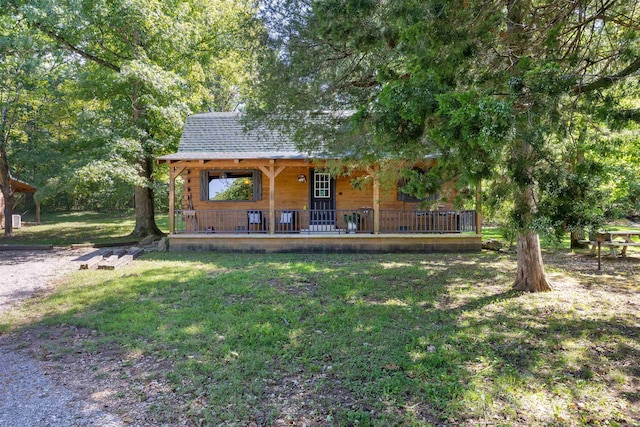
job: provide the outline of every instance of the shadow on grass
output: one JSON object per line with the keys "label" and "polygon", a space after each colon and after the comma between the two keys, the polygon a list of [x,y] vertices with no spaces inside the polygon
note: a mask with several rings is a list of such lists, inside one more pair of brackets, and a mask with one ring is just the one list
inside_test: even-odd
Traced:
{"label": "shadow on grass", "polygon": [[[135,225],[135,217],[133,213],[99,213],[82,211],[84,212],[67,212],[43,214],[42,223],[38,225],[26,225],[22,228],[13,230],[14,235],[9,238],[0,233],[0,244],[43,244],[66,245],[77,243],[96,243],[119,242],[135,240],[129,236]],[[168,215],[157,214],[157,224],[164,230],[168,229]]]}
{"label": "shadow on grass", "polygon": [[[167,408],[157,415],[160,422],[172,422],[185,417],[212,423],[275,425],[278,418],[311,425],[426,425],[430,423],[469,424],[491,420],[508,425],[562,424],[562,420],[615,420],[625,416],[624,405],[638,398],[632,391],[611,397],[602,386],[610,380],[604,370],[616,365],[621,381],[639,381],[638,372],[629,361],[638,360],[640,355],[631,341],[638,339],[638,327],[615,319],[584,319],[560,309],[549,311],[549,303],[510,290],[513,260],[497,254],[463,255],[290,255],[158,254],[123,275],[82,275],[75,285],[48,297],[42,304],[47,313],[41,322],[47,325],[71,324],[98,331],[102,347],[118,347],[123,354],[140,354],[171,361],[175,370],[159,373],[186,402],[183,408]],[[621,409],[618,413],[602,409],[598,403],[584,408],[575,404],[590,399],[615,398]],[[527,400],[535,396],[541,409],[531,408]]]}

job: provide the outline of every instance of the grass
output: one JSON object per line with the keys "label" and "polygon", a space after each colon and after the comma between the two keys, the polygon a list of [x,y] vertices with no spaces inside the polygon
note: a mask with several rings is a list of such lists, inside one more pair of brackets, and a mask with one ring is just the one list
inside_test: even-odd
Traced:
{"label": "grass", "polygon": [[[287,255],[155,254],[123,272],[78,272],[65,287],[2,318],[2,330],[41,328],[52,331],[70,326],[97,332],[81,341],[46,338],[59,346],[49,351],[59,354],[98,354],[114,347],[131,367],[143,360],[164,361],[165,367],[132,376],[130,384],[117,392],[122,399],[127,392],[148,398],[143,378],[160,378],[180,401],[156,407],[156,422],[174,423],[181,419],[204,420],[205,425],[276,425],[278,420],[316,425],[433,425],[444,422],[467,425],[632,425],[639,422],[637,386],[640,382],[637,302],[640,286],[631,280],[638,270],[601,284],[601,277],[568,271],[562,262],[548,262],[552,277],[560,284],[555,292],[539,295],[523,295],[509,290],[514,265],[513,256],[486,253],[471,255]],[[616,300],[615,293],[624,293],[623,303]],[[118,375],[131,376],[123,367]]]}
{"label": "grass", "polygon": [[[97,393],[110,391],[124,413],[136,420],[132,424],[252,425],[367,426],[493,425],[500,426],[639,426],[640,352],[640,288],[637,259],[607,261],[603,275],[595,274],[594,258],[565,251],[545,251],[545,264],[557,290],[543,294],[522,294],[509,290],[515,269],[515,255],[490,252],[471,254],[306,255],[302,254],[151,254],[122,271],[78,271],[53,293],[39,296],[0,316],[0,333],[11,334],[18,346],[40,340],[34,352],[46,360],[64,361],[70,376],[83,377]],[[87,360],[95,365],[85,370]]]}
{"label": "grass", "polygon": [[[540,236],[541,245],[543,249],[556,250],[570,247],[570,233],[565,233],[560,241],[556,241],[554,237],[547,235]],[[613,231],[638,231],[638,225],[625,221],[619,221],[617,222],[608,224],[601,229],[608,232]],[[499,227],[483,227],[482,231],[483,241],[492,239],[499,240],[506,244],[507,242],[502,233]],[[513,244],[515,248],[516,243],[514,240]]]}
{"label": "grass", "polygon": [[[135,227],[135,219],[132,213],[126,214],[111,214],[91,212],[64,212],[43,214],[40,225],[31,225],[13,230],[14,234],[10,239],[0,233],[0,244],[52,244],[56,246],[65,246],[73,244],[92,243],[114,243],[135,240],[128,236]],[[156,216],[157,223],[161,230],[168,232],[168,216],[161,214]]]}

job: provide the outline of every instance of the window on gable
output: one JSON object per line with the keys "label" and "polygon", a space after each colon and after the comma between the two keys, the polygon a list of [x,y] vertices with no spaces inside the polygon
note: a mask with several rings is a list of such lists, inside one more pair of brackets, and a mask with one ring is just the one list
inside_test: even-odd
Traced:
{"label": "window on gable", "polygon": [[261,172],[258,170],[210,170],[208,171],[201,171],[200,184],[201,190],[200,199],[206,201],[254,201],[262,199],[262,193]]}

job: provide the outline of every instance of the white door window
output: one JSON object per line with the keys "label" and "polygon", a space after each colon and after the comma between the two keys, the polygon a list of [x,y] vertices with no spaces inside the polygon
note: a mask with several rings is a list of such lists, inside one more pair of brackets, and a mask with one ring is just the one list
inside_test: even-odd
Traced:
{"label": "white door window", "polygon": [[330,198],[331,196],[330,192],[331,190],[330,184],[331,180],[329,173],[315,173],[314,178],[314,198]]}

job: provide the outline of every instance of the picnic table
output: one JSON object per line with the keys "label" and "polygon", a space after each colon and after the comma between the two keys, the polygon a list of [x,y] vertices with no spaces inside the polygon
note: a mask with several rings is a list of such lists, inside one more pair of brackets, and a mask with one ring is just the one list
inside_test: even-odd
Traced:
{"label": "picnic table", "polygon": [[618,256],[618,249],[622,248],[620,254],[624,257],[626,257],[627,249],[630,246],[635,246],[640,247],[640,230],[633,230],[631,231],[604,231],[598,232],[596,236],[591,236],[589,240],[580,240],[581,243],[587,243],[591,245],[591,254],[595,255],[598,248],[598,243],[600,242],[602,246],[609,248],[612,256]]}
{"label": "picnic table", "polygon": [[[640,247],[640,241],[637,240],[640,236],[640,229],[635,231],[613,231],[602,233],[603,239],[601,240],[603,245],[610,248],[612,256],[617,257],[617,248],[622,248],[621,253],[622,257],[626,257],[627,249],[630,246],[636,246]],[[632,240],[636,238],[636,241]]]}
{"label": "picnic table", "polygon": [[626,256],[628,247],[633,246],[640,247],[640,230],[628,230],[626,231],[606,231],[598,232],[596,236],[592,237],[589,239],[580,242],[592,244],[591,254],[595,256],[597,250],[598,264],[598,270],[601,270],[601,248],[602,246],[610,248],[611,257],[618,257],[618,249],[621,248],[620,254],[624,259]]}

